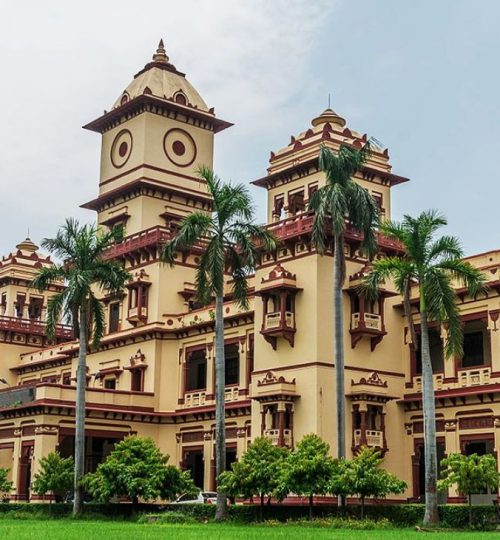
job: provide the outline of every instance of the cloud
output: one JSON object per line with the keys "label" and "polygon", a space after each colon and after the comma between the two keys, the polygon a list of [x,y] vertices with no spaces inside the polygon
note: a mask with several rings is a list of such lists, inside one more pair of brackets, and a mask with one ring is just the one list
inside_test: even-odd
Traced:
{"label": "cloud", "polygon": [[286,144],[293,114],[300,110],[303,95],[318,90],[309,71],[311,57],[318,45],[317,37],[324,29],[335,2],[299,0],[252,0],[243,2],[188,0],[182,2],[150,1],[141,3],[113,0],[76,2],[31,0],[23,3],[11,3],[0,23],[0,56],[4,81],[0,89],[4,128],[0,133],[0,178],[2,194],[0,253],[8,253],[30,228],[34,240],[53,235],[66,216],[74,215],[84,220],[94,219],[88,212],[78,209],[78,205],[95,196],[98,182],[99,147],[96,135],[85,132],[79,127],[108,108],[137,71],[149,60],[159,37],[164,37],[172,62],[182,70],[219,115],[238,124],[219,138],[217,168],[240,180],[266,167],[270,141],[279,140]]}

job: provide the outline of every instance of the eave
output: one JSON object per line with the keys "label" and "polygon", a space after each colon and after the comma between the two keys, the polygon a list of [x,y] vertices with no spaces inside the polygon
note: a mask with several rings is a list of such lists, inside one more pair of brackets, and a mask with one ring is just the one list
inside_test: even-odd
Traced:
{"label": "eave", "polygon": [[216,118],[212,112],[207,112],[191,107],[179,104],[172,101],[145,94],[137,97],[118,107],[106,113],[89,123],[83,126],[83,128],[100,133],[103,133],[121,123],[126,119],[133,117],[143,112],[157,112],[161,110],[172,113],[171,117],[175,119],[180,115],[206,123],[206,129],[211,129],[215,134],[233,125],[232,123]]}

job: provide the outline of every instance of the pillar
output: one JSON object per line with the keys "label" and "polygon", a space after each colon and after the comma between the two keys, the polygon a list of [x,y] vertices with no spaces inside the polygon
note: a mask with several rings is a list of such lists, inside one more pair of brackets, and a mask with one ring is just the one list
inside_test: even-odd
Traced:
{"label": "pillar", "polygon": [[[447,456],[453,453],[460,453],[459,440],[459,436],[457,428],[457,423],[454,419],[449,421],[445,421],[445,452]],[[461,497],[461,495],[457,489],[456,485],[452,485],[449,489],[448,493],[449,497]]]}
{"label": "pillar", "polygon": [[283,402],[279,402],[277,407],[278,415],[278,439],[277,443],[279,447],[284,447],[285,445],[284,431],[285,427],[285,405]]}
{"label": "pillar", "polygon": [[208,343],[206,349],[206,399],[215,399],[215,351],[213,343]]}
{"label": "pillar", "polygon": [[261,404],[261,436],[264,436],[266,429],[266,409],[265,405]]}
{"label": "pillar", "polygon": [[[51,426],[44,425],[35,427],[35,440],[33,454],[31,473],[32,482],[34,477],[40,470],[40,460],[49,454],[55,452],[57,448],[58,438],[58,430],[57,426]],[[32,492],[31,491],[30,501],[36,501],[40,500],[48,502],[52,495],[41,496]]]}
{"label": "pillar", "polygon": [[204,488],[207,490],[211,490],[215,488],[214,483],[213,465],[215,458],[213,451],[214,445],[212,439],[212,431],[205,431],[204,434],[203,452],[204,470]]}
{"label": "pillar", "polygon": [[245,337],[241,337],[239,344],[239,381],[238,386],[240,395],[244,395],[248,393],[247,370],[247,359],[245,343]]}
{"label": "pillar", "polygon": [[360,418],[360,446],[366,446],[367,444],[366,433],[366,419],[367,407],[366,403],[362,403],[359,408]]}

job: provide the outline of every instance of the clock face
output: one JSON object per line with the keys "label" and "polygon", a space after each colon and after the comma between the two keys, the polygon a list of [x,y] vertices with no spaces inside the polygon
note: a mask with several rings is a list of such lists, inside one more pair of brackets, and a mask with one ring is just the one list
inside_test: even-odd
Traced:
{"label": "clock face", "polygon": [[129,159],[132,149],[133,140],[132,135],[130,131],[125,129],[119,132],[115,138],[112,145],[111,152],[111,161],[115,168],[119,168],[123,167]]}
{"label": "clock face", "polygon": [[165,135],[163,143],[165,153],[168,159],[177,166],[186,167],[192,164],[195,160],[197,151],[195,142],[191,135],[182,129],[175,128],[168,131]]}

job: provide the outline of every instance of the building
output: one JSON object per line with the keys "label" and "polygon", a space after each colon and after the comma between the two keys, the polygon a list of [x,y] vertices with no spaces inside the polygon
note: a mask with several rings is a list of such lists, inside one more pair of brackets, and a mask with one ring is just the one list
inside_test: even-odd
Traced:
{"label": "building", "polygon": [[[194,295],[194,281],[200,248],[178,255],[174,268],[158,262],[160,244],[171,238],[183,217],[195,208],[209,210],[212,202],[194,170],[201,163],[212,167],[214,135],[232,125],[218,118],[182,73],[171,63],[161,42],[151,62],[139,71],[108,112],[84,127],[101,134],[102,146],[98,196],[82,206],[95,211],[101,227],[124,224],[126,237],[106,255],[121,260],[134,277],[120,296],[105,296],[107,331],[99,349],[88,356],[86,468],[92,472],[117,441],[130,434],[152,437],[174,464],[190,469],[198,486],[214,487],[214,332],[213,307],[198,307]],[[342,143],[360,147],[368,137],[349,128],[343,118],[328,108],[282,149],[271,153],[267,175],[252,182],[268,191],[267,225],[281,241],[277,253],[263,255],[251,283],[250,308],[242,311],[228,295],[225,301],[226,353],[227,461],[237,460],[254,437],[267,434],[276,444],[290,446],[311,431],[326,439],[335,451],[335,401],[332,326],[332,253],[320,256],[311,244],[312,216],[306,211],[309,198],[325,181],[316,159],[321,143],[335,150]],[[36,500],[29,487],[41,457],[57,449],[64,455],[72,455],[74,443],[74,387],[78,347],[68,326],[59,326],[56,343],[48,343],[44,333],[44,314],[51,291],[41,295],[28,286],[37,269],[52,262],[28,238],[0,262],[0,401],[0,466],[8,467],[15,486],[13,498]],[[386,467],[409,484],[401,500],[418,500],[422,495],[423,449],[420,362],[412,347],[403,316],[401,300],[388,284],[377,303],[369,304],[356,294],[356,284],[366,271],[367,261],[360,252],[360,237],[356,230],[346,231],[347,275],[344,298],[346,366],[347,439],[352,441],[351,453],[364,444],[384,451]],[[459,291],[465,329],[465,357],[442,361],[442,335],[434,328],[431,335],[436,388],[439,454],[454,452],[497,452],[500,447],[500,302],[499,298],[500,250],[471,257],[469,261],[485,271],[490,287],[488,296],[472,298]],[[387,150],[376,150],[356,179],[376,197],[383,217],[391,217],[391,189],[407,179],[393,173]],[[380,255],[398,253],[400,245],[379,236]],[[459,500],[459,495],[450,490],[449,500]]]}

